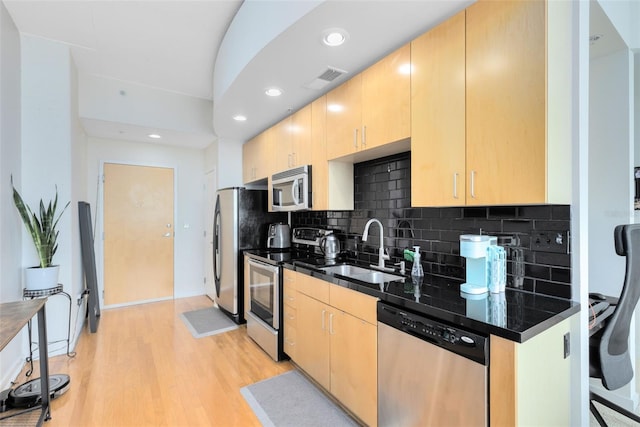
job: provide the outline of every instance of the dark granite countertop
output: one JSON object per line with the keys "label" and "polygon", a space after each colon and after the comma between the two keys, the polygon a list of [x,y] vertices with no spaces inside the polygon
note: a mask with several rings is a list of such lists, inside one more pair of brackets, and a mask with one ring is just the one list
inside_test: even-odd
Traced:
{"label": "dark granite countertop", "polygon": [[498,294],[486,293],[478,296],[461,293],[459,288],[462,282],[440,276],[426,275],[420,283],[416,283],[408,276],[401,280],[388,282],[381,284],[372,284],[337,275],[327,274],[319,269],[318,262],[310,259],[293,259],[283,263],[284,267],[325,280],[331,283],[342,286],[380,298],[382,301],[462,327],[481,334],[494,335],[520,343],[524,342],[576,313],[580,311],[580,305],[574,301],[535,294],[527,291],[510,288]]}
{"label": "dark granite countertop", "polygon": [[[319,268],[325,266],[325,259],[304,251],[249,250],[244,252],[259,257],[264,261],[302,273],[379,298],[383,301],[414,312],[426,315],[481,334],[494,335],[517,342],[522,343],[579,312],[580,304],[570,300],[536,294],[523,290],[507,288],[505,292],[494,294],[471,295],[459,292],[462,281],[435,275],[425,275],[421,283],[415,283],[408,273],[403,280],[391,281],[379,285],[364,282],[343,276],[326,273]],[[360,264],[353,260],[340,258],[335,263]]]}

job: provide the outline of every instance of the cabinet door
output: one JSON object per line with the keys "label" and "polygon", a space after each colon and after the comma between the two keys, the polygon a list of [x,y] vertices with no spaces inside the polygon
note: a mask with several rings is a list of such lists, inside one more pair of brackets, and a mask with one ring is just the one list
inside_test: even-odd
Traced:
{"label": "cabinet door", "polygon": [[274,142],[275,164],[275,172],[280,172],[292,168],[291,131],[291,117],[289,116],[276,124],[272,128]]}
{"label": "cabinet door", "polygon": [[358,74],[346,82],[326,94],[327,100],[326,120],[327,130],[326,136],[327,146],[327,159],[333,159],[345,156],[353,153],[361,148],[360,136],[362,117],[362,76]]}
{"label": "cabinet door", "polygon": [[248,183],[254,181],[255,177],[255,163],[256,151],[258,142],[257,137],[244,143],[242,148],[243,156],[243,183]]}
{"label": "cabinet door", "polygon": [[411,87],[411,186],[412,206],[453,206],[465,204],[465,148],[466,144],[465,135],[465,12],[463,11],[413,41],[411,45],[412,78]]}
{"label": "cabinet door", "polygon": [[291,116],[290,130],[291,152],[291,167],[296,167],[311,164],[311,123],[312,105],[308,104]]}
{"label": "cabinet door", "polygon": [[294,360],[300,367],[323,387],[327,390],[330,390],[330,377],[329,362],[330,350],[329,334],[327,334],[330,309],[327,305],[299,292],[297,303],[297,329],[301,332],[296,335],[297,348],[295,352],[296,358]]}
{"label": "cabinet door", "polygon": [[328,209],[328,167],[326,143],[326,96],[322,96],[311,103],[311,153],[312,175],[312,209],[324,211]]}
{"label": "cabinet door", "polygon": [[283,275],[283,319],[284,325],[283,330],[284,334],[283,339],[285,353],[293,360],[297,359],[296,353],[297,345],[296,341],[297,331],[297,296],[296,281],[298,273],[284,268]]}
{"label": "cabinet door", "polygon": [[546,75],[545,52],[545,2],[524,0],[504,2],[478,1],[466,9],[466,28],[467,90],[466,94],[467,118],[466,137],[467,187],[467,203],[472,205],[536,203],[544,203],[546,198],[546,168],[545,79]]}
{"label": "cabinet door", "polygon": [[351,411],[369,426],[377,426],[377,327],[342,311],[335,309],[330,313],[329,326],[329,331],[331,338],[331,393]]}
{"label": "cabinet door", "polygon": [[367,69],[362,74],[362,112],[361,149],[369,149],[410,137],[411,109],[410,95],[411,91],[411,45],[407,44],[381,60]]}

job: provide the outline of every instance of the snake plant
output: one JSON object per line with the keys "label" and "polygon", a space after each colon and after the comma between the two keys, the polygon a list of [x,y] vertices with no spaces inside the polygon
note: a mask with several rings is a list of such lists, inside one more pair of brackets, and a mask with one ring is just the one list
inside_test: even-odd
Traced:
{"label": "snake plant", "polygon": [[52,266],[52,259],[58,248],[57,243],[58,232],[56,229],[59,219],[71,202],[66,204],[60,213],[56,216],[58,201],[58,194],[56,186],[56,192],[55,199],[46,206],[41,198],[39,208],[39,216],[31,210],[29,206],[25,204],[18,191],[13,186],[13,197],[15,205],[23,221],[33,240],[39,259],[39,267],[44,268]]}

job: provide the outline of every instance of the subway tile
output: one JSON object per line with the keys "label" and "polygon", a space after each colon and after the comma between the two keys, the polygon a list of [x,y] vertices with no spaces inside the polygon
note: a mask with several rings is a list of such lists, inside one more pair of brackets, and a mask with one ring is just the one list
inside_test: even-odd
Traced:
{"label": "subway tile", "polygon": [[525,276],[530,277],[535,279],[539,279],[550,280],[550,267],[537,265],[533,264],[525,264]]}
{"label": "subway tile", "polygon": [[533,222],[529,220],[520,220],[516,219],[512,220],[507,220],[503,220],[502,231],[505,232],[518,232],[529,233],[533,228]]}
{"label": "subway tile", "polygon": [[462,210],[462,214],[464,218],[487,218],[487,209],[485,208],[474,207],[470,208],[463,208]]}
{"label": "subway tile", "polygon": [[527,219],[551,219],[551,206],[547,205],[539,206],[533,205],[531,206],[523,206],[519,208],[518,218]]}
{"label": "subway tile", "polygon": [[420,212],[420,217],[425,218],[440,218],[441,214],[440,213],[441,209],[437,208],[414,208]]}
{"label": "subway tile", "polygon": [[441,208],[440,211],[440,217],[443,218],[462,218],[463,216],[462,212],[462,208]]}
{"label": "subway tile", "polygon": [[571,271],[570,269],[558,268],[551,268],[551,280],[555,282],[560,282],[570,284],[571,282]]}
{"label": "subway tile", "polygon": [[571,254],[564,254],[544,252],[535,252],[535,261],[537,264],[558,266],[563,267],[571,267]]}
{"label": "subway tile", "polygon": [[488,212],[487,217],[490,219],[517,218],[518,209],[517,207],[509,206],[497,206],[495,207],[488,207]]}
{"label": "subway tile", "polygon": [[420,236],[419,237],[424,240],[439,240],[440,238],[440,231],[436,230],[426,230],[422,229],[424,230],[418,230],[416,233],[416,237]]}
{"label": "subway tile", "polygon": [[394,170],[390,172],[389,171],[388,178],[386,179],[393,180],[399,180],[405,178],[407,175],[407,170],[405,169],[397,169],[399,170]]}
{"label": "subway tile", "polygon": [[435,241],[433,242],[432,243],[432,250],[435,252],[447,253],[451,253],[453,243],[449,242],[439,241]]}
{"label": "subway tile", "polygon": [[482,234],[486,234],[497,233],[502,231],[502,222],[498,220],[485,220],[477,219],[475,222],[475,228],[482,230]]}
{"label": "subway tile", "polygon": [[571,298],[571,287],[568,285],[539,280],[535,281],[535,293],[568,299]]}
{"label": "subway tile", "polygon": [[552,205],[551,208],[552,216],[551,214],[551,219],[556,220],[570,220],[571,218],[571,212],[570,205]]}
{"label": "subway tile", "polygon": [[546,220],[537,220],[534,222],[535,230],[560,231],[565,231],[570,229],[569,221],[559,220],[560,221]]}

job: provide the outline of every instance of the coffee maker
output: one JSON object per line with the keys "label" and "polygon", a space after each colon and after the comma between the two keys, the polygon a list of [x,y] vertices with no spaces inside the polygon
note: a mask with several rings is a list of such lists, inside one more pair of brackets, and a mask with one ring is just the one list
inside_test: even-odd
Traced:
{"label": "coffee maker", "polygon": [[461,292],[469,294],[482,294],[488,292],[488,288],[490,280],[490,273],[488,268],[487,247],[497,245],[497,237],[485,235],[460,235],[460,255],[466,258],[466,282],[462,284],[460,288]]}

